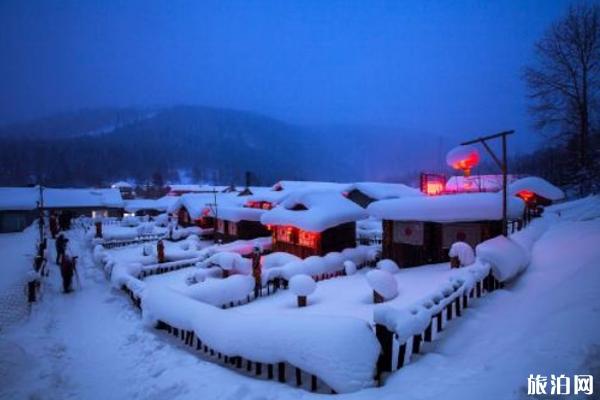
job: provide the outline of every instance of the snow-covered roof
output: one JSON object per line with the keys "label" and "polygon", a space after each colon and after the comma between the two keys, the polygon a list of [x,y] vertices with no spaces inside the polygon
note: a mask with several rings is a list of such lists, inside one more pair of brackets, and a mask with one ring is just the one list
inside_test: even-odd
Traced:
{"label": "snow-covered roof", "polygon": [[317,181],[296,181],[282,180],[273,185],[273,190],[293,190],[293,191],[302,189],[303,190],[327,190],[343,192],[348,191],[352,188],[352,184],[348,183],[327,182]]}
{"label": "snow-covered roof", "polygon": [[63,188],[45,188],[43,192],[44,198],[44,207],[49,208],[76,208],[83,207],[118,208],[124,207],[124,202],[118,189],[97,189]]}
{"label": "snow-covered roof", "polygon": [[128,189],[133,188],[133,185],[125,181],[119,181],[111,185],[111,188],[124,189]]}
{"label": "snow-covered roof", "polygon": [[31,210],[36,208],[39,197],[39,187],[0,187],[0,210]]}
{"label": "snow-covered roof", "polygon": [[216,191],[218,192],[222,191],[229,186],[215,186],[200,184],[172,184],[167,186],[170,192],[195,193],[203,193]]}
{"label": "snow-covered roof", "polygon": [[220,219],[234,222],[238,222],[243,220],[248,221],[260,221],[262,215],[264,214],[265,210],[256,208],[252,208],[239,206],[226,206],[222,207],[217,207],[217,214],[218,219]]}
{"label": "snow-covered roof", "polygon": [[418,189],[399,183],[364,182],[359,182],[352,185],[352,189],[355,189],[363,193],[373,199],[378,200],[398,198],[409,196],[423,196],[424,194]]}
{"label": "snow-covered roof", "polygon": [[[66,188],[44,188],[43,192],[44,208],[86,208],[90,207],[105,208],[121,208],[125,205],[118,189]],[[30,210],[37,207],[37,203],[40,198],[39,187],[18,187],[8,188],[0,188],[0,209],[7,210]]]}
{"label": "snow-covered roof", "polygon": [[[367,217],[367,213],[362,208],[346,198],[340,193],[336,191],[326,190],[297,190],[292,193],[278,206],[271,210],[264,213],[261,219],[262,224],[283,225],[291,225],[304,230],[309,231],[321,232],[327,229],[344,223],[353,222]],[[299,206],[302,206],[307,209],[293,210]]]}
{"label": "snow-covered roof", "polygon": [[136,212],[142,210],[151,210],[166,211],[168,207],[167,203],[158,199],[134,199],[132,200],[125,200],[125,210],[129,212]]}
{"label": "snow-covered roof", "polygon": [[[502,220],[502,193],[467,193],[461,194],[436,196],[408,197],[397,199],[376,201],[367,207],[368,213],[373,217],[390,220],[406,221],[451,222],[496,220]],[[524,203],[519,197],[508,197],[508,218],[521,218],[524,208]]]}
{"label": "snow-covered roof", "polygon": [[236,193],[218,193],[193,193],[185,194],[178,198],[176,202],[171,205],[168,209],[169,212],[175,212],[184,206],[192,219],[196,219],[202,217],[203,215],[214,216],[214,206],[210,206],[215,202],[215,197],[216,195],[217,209],[217,213],[220,213],[221,208],[241,206],[245,202],[245,197],[238,197]]}
{"label": "snow-covered roof", "polygon": [[563,199],[565,197],[565,193],[559,188],[542,178],[532,176],[516,180],[508,186],[508,191],[510,195],[515,195],[522,191],[529,191],[547,199],[555,201]]}
{"label": "snow-covered roof", "polygon": [[[502,174],[495,175],[472,175],[468,177],[462,176],[463,175],[450,177],[446,183],[445,190],[447,192],[494,192],[502,190]],[[509,174],[507,177],[507,182],[510,183],[516,180],[518,176]]]}

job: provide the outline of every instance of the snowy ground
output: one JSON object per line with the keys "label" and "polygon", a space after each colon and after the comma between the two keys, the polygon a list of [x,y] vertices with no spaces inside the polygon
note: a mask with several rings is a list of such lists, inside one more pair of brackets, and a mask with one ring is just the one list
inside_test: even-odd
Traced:
{"label": "snowy ground", "polygon": [[[336,397],[354,399],[525,399],[528,374],[593,374],[597,384],[600,379],[600,297],[600,200],[594,197],[560,209],[561,216],[554,218],[548,213],[549,228],[534,246],[532,262],[528,270],[514,283],[480,300],[465,311],[464,317],[450,324],[442,339],[426,346],[424,355],[387,379],[385,386]],[[72,237],[74,251],[82,256],[81,274],[82,288],[68,296],[60,293],[59,275],[55,265],[46,286],[44,301],[34,308],[31,316],[0,331],[0,398],[15,399],[291,399],[322,397],[282,384],[245,377],[201,359],[167,336],[142,325],[139,314],[123,294],[110,288],[103,275],[84,255],[86,250],[77,247],[77,237]],[[31,239],[25,231],[9,247],[0,236],[1,251],[28,266],[30,262],[26,255],[33,243],[26,245]],[[241,308],[258,307],[259,302]],[[278,302],[276,297],[264,301]]]}

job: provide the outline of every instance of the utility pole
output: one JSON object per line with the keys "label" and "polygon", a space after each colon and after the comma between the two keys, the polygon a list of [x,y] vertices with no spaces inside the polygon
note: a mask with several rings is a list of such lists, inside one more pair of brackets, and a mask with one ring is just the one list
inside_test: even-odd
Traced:
{"label": "utility pole", "polygon": [[[502,221],[503,219],[502,234],[507,237],[508,232],[508,228],[507,205],[508,201],[507,186],[508,164],[507,163],[507,136],[513,134],[515,130],[509,130],[468,141],[461,143],[461,145],[467,145],[481,143],[488,153],[499,167],[502,173],[503,196],[502,201]],[[497,138],[501,138],[502,144],[502,154],[501,159],[499,159],[488,144],[487,141]]]}

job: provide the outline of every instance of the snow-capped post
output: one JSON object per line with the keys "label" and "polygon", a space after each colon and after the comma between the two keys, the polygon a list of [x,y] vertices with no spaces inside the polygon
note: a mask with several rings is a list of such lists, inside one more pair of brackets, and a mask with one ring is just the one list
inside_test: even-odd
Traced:
{"label": "snow-capped post", "polygon": [[307,304],[307,296],[311,294],[315,291],[316,287],[316,283],[312,277],[302,274],[293,276],[290,280],[289,283],[290,290],[297,296],[297,301],[298,307],[305,307]]}
{"label": "snow-capped post", "polygon": [[454,242],[449,250],[450,264],[451,268],[458,268],[462,266],[467,266],[473,264],[475,261],[475,253],[472,247],[468,243],[462,242]]}
{"label": "snow-capped post", "polygon": [[368,272],[366,276],[367,281],[373,290],[373,302],[377,304],[395,298],[398,294],[397,282],[392,274],[384,270],[375,269]]}
{"label": "snow-capped post", "polygon": [[261,259],[261,247],[256,243],[253,249],[252,260],[252,272],[255,282],[254,294],[255,298],[258,298],[262,287],[261,268],[260,257]]}
{"label": "snow-capped post", "polygon": [[102,226],[102,221],[99,219],[98,218],[95,222],[95,227],[96,231],[95,236],[97,238],[101,238],[103,237]]}
{"label": "snow-capped post", "polygon": [[165,261],[165,249],[164,244],[162,240],[159,240],[157,243],[157,258],[159,263],[164,263]]}

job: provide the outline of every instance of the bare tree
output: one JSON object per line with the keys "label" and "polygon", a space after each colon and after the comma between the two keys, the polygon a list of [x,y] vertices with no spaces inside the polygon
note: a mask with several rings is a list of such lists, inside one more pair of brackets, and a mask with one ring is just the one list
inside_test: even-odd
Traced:
{"label": "bare tree", "polygon": [[524,78],[527,84],[531,101],[530,110],[535,117],[536,127],[542,131],[563,139],[568,149],[576,154],[576,167],[578,172],[590,171],[596,152],[588,146],[595,141],[590,140],[591,135],[597,133],[599,117],[600,65],[600,6],[582,3],[571,7],[563,18],[552,25],[535,45],[536,64],[525,68]]}

